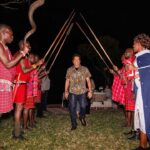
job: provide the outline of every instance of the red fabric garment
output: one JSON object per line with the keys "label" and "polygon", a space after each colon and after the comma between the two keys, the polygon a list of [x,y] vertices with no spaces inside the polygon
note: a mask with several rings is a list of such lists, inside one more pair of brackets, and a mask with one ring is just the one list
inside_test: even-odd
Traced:
{"label": "red fabric garment", "polygon": [[19,103],[24,104],[26,100],[27,96],[27,84],[26,83],[24,84],[20,84],[16,85],[18,84],[14,85],[19,87],[14,88],[16,89],[16,92],[13,92],[14,96],[13,94],[14,99],[14,103]]}
{"label": "red fabric garment", "polygon": [[125,75],[128,81],[134,80],[135,76],[135,70],[129,70],[125,72]]}
{"label": "red fabric garment", "polygon": [[[133,100],[132,90],[133,88],[132,79],[133,81],[134,77],[135,74],[133,70],[129,70],[127,71],[123,68],[120,70],[121,78],[115,74],[113,83],[112,88],[112,99],[117,102],[122,104],[125,105],[125,109],[129,111],[134,111],[135,105],[135,100]],[[124,59],[123,62],[123,64],[127,65],[128,64],[132,64],[135,58],[136,57],[133,57],[129,59]]]}
{"label": "red fabric garment", "polygon": [[[16,75],[15,81],[19,81],[17,80],[22,81],[29,82],[30,77],[30,73],[24,73],[21,68],[20,64],[19,63],[16,67],[17,74]],[[30,67],[30,64],[28,58],[25,58],[25,63],[26,67]],[[19,78],[19,79],[18,80],[18,78]]]}
{"label": "red fabric garment", "polygon": [[134,60],[135,60],[135,56],[133,56],[127,59],[123,59],[122,63],[126,65],[127,64],[133,64]]}
{"label": "red fabric garment", "polygon": [[38,81],[38,94],[36,98],[35,97],[35,102],[38,103],[42,102],[41,101],[42,92],[41,89],[41,84],[42,80],[40,78]]}
{"label": "red fabric garment", "polygon": [[133,99],[133,95],[132,88],[133,84],[132,86],[132,81],[130,81],[130,83],[129,81],[125,87],[124,85],[125,97],[125,110],[128,111],[134,111],[135,107],[135,99]]}
{"label": "red fabric garment", "polygon": [[[16,74],[16,67],[10,68],[11,69],[6,68],[2,62],[0,60],[0,79],[4,79],[12,82],[13,81]],[[3,47],[4,47],[5,53],[8,59],[8,60],[12,60],[13,58],[9,49],[7,48],[9,47],[4,46],[6,47],[3,46],[4,45],[0,43]]]}
{"label": "red fabric garment", "polygon": [[35,99],[35,103],[40,103],[41,102],[41,98],[42,94],[41,90],[38,90],[38,94]]}
{"label": "red fabric garment", "polygon": [[35,98],[37,97],[38,93],[38,75],[37,70],[32,70],[34,71],[30,72],[30,79],[28,83],[27,84],[27,98],[25,102],[24,108],[28,109],[36,107],[35,106]]}
{"label": "red fabric garment", "polygon": [[38,75],[37,70],[32,70],[34,71],[30,72],[30,79],[28,83],[27,84],[27,97],[36,96],[38,95]]}
{"label": "red fabric garment", "polygon": [[[119,103],[123,105],[125,104],[124,91],[124,90],[120,77],[118,75],[114,75],[114,78],[112,88],[112,100]],[[123,72],[123,68],[119,71],[122,72]]]}
{"label": "red fabric garment", "polygon": [[4,92],[0,92],[0,113],[6,113],[12,110],[13,108],[12,93],[13,92],[2,91]]}
{"label": "red fabric garment", "polygon": [[[13,80],[16,72],[15,67],[14,67],[10,69],[6,68],[2,62],[0,60],[0,113],[6,113],[12,110],[13,108],[12,91],[12,83],[11,83]],[[6,46],[1,43],[0,44],[3,46],[4,50],[4,54],[5,53],[7,58],[9,59],[7,60],[12,60],[12,56],[10,51],[7,46]]]}
{"label": "red fabric garment", "polygon": [[24,108],[29,109],[31,109],[35,107],[35,97],[33,96],[29,97],[28,98],[27,96],[26,101],[24,105]]}
{"label": "red fabric garment", "polygon": [[[16,67],[17,74],[15,80],[15,81],[17,84],[16,83],[14,89],[13,93],[14,101],[16,103],[25,103],[27,96],[27,82],[29,82],[30,77],[30,73],[24,73],[21,68],[20,64],[19,63]],[[25,60],[25,63],[26,67],[30,67],[30,65],[27,57]],[[26,83],[21,84],[23,83],[18,83],[21,82],[23,82],[22,81]]]}
{"label": "red fabric garment", "polygon": [[36,70],[34,70],[33,77],[33,95],[36,96],[38,95],[38,71]]}
{"label": "red fabric garment", "polygon": [[[124,76],[126,79],[126,84],[124,85],[125,97],[125,110],[128,111],[134,111],[135,107],[135,100],[133,98],[133,81],[135,77],[135,70],[126,70],[124,74]],[[135,60],[135,57],[132,57],[126,60],[126,65],[132,65],[134,60]]]}

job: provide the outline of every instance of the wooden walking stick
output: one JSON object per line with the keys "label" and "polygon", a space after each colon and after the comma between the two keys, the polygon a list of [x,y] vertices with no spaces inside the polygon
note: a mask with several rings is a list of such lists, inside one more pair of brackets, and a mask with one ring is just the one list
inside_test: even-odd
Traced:
{"label": "wooden walking stick", "polygon": [[101,48],[108,59],[112,65],[113,67],[114,65],[114,64],[108,55],[106,51],[103,47],[101,43],[100,42],[91,28],[81,13],[80,14],[80,15],[87,26],[90,31],[94,37],[98,44]]}
{"label": "wooden walking stick", "polygon": [[[71,21],[71,22],[75,15],[75,12],[74,11],[69,15],[68,19],[65,22],[62,28],[60,30],[57,36],[56,37],[51,45],[47,51],[43,58],[45,60],[45,59],[48,55],[50,51],[50,52],[56,41],[59,37],[63,30],[63,29],[66,31],[66,29],[65,26],[67,25],[68,26],[67,24],[70,24]],[[61,37],[62,37],[62,34]],[[59,41],[60,41],[60,38]],[[65,28],[65,29],[64,28]]]}
{"label": "wooden walking stick", "polygon": [[55,46],[47,61],[46,64],[47,65],[50,60],[50,59],[58,46],[60,42],[64,36],[66,32],[69,32],[67,31],[70,27],[70,25],[75,15],[74,13],[73,15],[70,19],[63,32]]}
{"label": "wooden walking stick", "polygon": [[78,23],[76,23],[76,24],[80,30],[84,35],[94,49],[104,63],[109,70],[110,68],[109,67],[101,55],[98,51],[97,49],[87,35]]}
{"label": "wooden walking stick", "polygon": [[63,42],[62,42],[58,51],[55,57],[48,70],[48,73],[50,73],[51,69],[54,64],[54,62],[55,62],[57,57],[60,52],[60,51],[62,48],[62,47],[64,44],[66,40],[66,39],[70,33],[74,24],[72,23],[69,28],[66,34],[64,40],[63,38]]}

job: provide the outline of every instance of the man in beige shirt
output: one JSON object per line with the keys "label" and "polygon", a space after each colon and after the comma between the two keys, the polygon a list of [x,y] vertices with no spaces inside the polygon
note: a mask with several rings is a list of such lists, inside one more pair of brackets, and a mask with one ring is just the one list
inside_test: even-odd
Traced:
{"label": "man in beige shirt", "polygon": [[[66,76],[65,89],[65,98],[69,100],[69,108],[71,120],[72,127],[71,130],[75,130],[77,126],[76,117],[77,119],[76,107],[77,109],[77,102],[79,102],[80,106],[80,115],[79,119],[80,119],[82,125],[85,126],[86,126],[85,116],[86,110],[87,101],[86,96],[87,91],[88,93],[88,97],[91,98],[92,96],[91,84],[90,79],[91,75],[88,69],[80,64],[81,60],[80,59],[80,55],[76,54],[75,54],[72,59],[73,65],[72,67],[68,68]],[[86,86],[86,82],[87,82],[88,88],[87,90]]]}

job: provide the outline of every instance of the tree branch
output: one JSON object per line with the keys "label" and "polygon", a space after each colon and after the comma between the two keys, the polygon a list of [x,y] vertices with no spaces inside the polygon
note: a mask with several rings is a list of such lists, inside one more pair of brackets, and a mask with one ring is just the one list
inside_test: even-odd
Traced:
{"label": "tree branch", "polygon": [[[27,3],[30,4],[30,0],[5,0],[0,2],[0,6],[1,6],[7,9],[17,10],[18,9],[18,5]],[[16,5],[15,7],[13,6]]]}

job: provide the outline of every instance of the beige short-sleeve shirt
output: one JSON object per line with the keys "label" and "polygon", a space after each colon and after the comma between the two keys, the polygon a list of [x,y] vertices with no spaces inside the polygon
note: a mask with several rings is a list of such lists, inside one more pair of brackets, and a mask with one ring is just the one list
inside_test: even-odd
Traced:
{"label": "beige short-sleeve shirt", "polygon": [[68,69],[66,75],[66,79],[69,79],[69,92],[75,94],[80,95],[78,94],[83,94],[87,92],[86,83],[86,79],[91,77],[91,75],[87,67],[81,66],[77,69],[73,66],[69,68]]}

